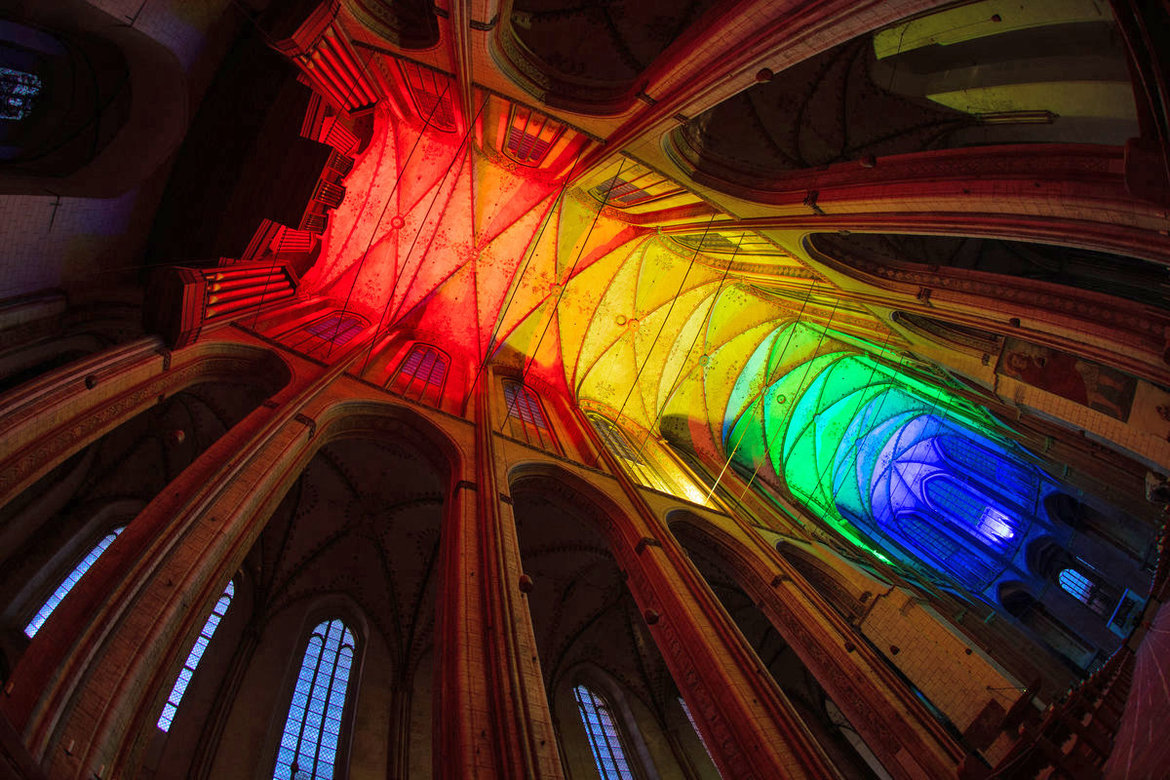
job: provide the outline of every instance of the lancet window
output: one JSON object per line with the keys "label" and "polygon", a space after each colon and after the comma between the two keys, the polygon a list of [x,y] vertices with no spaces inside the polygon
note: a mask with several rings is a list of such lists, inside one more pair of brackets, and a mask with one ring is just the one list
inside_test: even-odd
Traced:
{"label": "lancet window", "polygon": [[229,582],[224,592],[220,597],[204,625],[197,640],[188,655],[172,689],[157,723],[159,730],[168,731],[188,686],[205,651],[230,604],[235,591],[233,582]]}
{"label": "lancet window", "polygon": [[600,777],[604,780],[634,780],[635,776],[626,757],[618,727],[612,712],[607,702],[595,692],[583,685],[579,685],[574,688],[574,695]]}
{"label": "lancet window", "polygon": [[34,637],[44,623],[60,603],[121,532],[124,528],[117,528],[100,540],[75,567],[43,605],[25,628],[25,634],[30,638]]}
{"label": "lancet window", "polygon": [[310,634],[302,660],[278,752],[275,777],[279,780],[329,780],[334,777],[341,740],[348,683],[355,656],[355,643],[351,631],[339,618],[319,623]]}
{"label": "lancet window", "polygon": [[547,449],[558,450],[557,443],[538,395],[530,388],[514,380],[503,380],[503,387],[506,410],[505,415],[507,424],[514,437],[521,438],[531,444]]}
{"label": "lancet window", "polygon": [[622,430],[613,422],[604,416],[594,413],[587,413],[587,418],[609,451],[621,461],[627,472],[634,480],[647,487],[665,492],[672,492],[649,463],[631,443]]}
{"label": "lancet window", "polygon": [[450,360],[446,353],[428,344],[415,343],[400,364],[389,384],[389,389],[404,396],[424,402],[437,403],[440,399],[449,368]]}

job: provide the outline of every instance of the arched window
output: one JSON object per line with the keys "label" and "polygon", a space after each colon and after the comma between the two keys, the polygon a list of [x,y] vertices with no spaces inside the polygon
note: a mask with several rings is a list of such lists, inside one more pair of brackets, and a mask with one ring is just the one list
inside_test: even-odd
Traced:
{"label": "arched window", "polygon": [[339,618],[317,624],[309,637],[295,687],[279,749],[274,776],[279,779],[331,780],[334,776],[349,677],[355,655],[355,643],[351,632]]}
{"label": "arched window", "polygon": [[399,60],[398,65],[411,94],[419,119],[428,122],[429,126],[443,132],[452,132],[456,129],[451,95],[450,78],[433,70],[405,60]]}
{"label": "arched window", "polygon": [[42,83],[39,77],[35,74],[0,66],[0,120],[22,120],[31,113],[35,102],[42,89]]}
{"label": "arched window", "polygon": [[987,496],[979,496],[949,477],[940,475],[927,480],[925,489],[926,497],[933,508],[966,532],[974,535],[998,551],[1005,551],[1012,545],[1018,530],[1018,521],[988,501]]}
{"label": "arched window", "polygon": [[950,536],[932,520],[912,512],[902,512],[897,517],[895,527],[900,531],[899,536],[917,551],[952,575],[965,587],[974,591],[982,590],[996,575],[996,571],[983,556]]}
{"label": "arched window", "polygon": [[642,166],[620,169],[618,174],[601,182],[590,189],[590,194],[596,199],[606,205],[624,209],[672,197],[686,191],[669,178]]}
{"label": "arched window", "polygon": [[234,595],[234,585],[230,581],[216,604],[204,625],[182,668],[170,693],[157,724],[162,731],[168,731],[189,683],[216,629],[227,610]]}
{"label": "arched window", "polygon": [[345,344],[366,327],[364,320],[355,316],[338,313],[307,325],[304,331],[320,340],[339,346]]}
{"label": "arched window", "polygon": [[344,345],[350,341],[367,327],[367,321],[356,315],[338,311],[308,324],[299,327],[285,334],[281,339],[290,347],[308,355],[327,356],[335,349]]}
{"label": "arched window", "polygon": [[632,445],[622,430],[613,422],[604,416],[594,413],[587,413],[586,416],[610,453],[619,459],[631,477],[644,486],[665,492],[672,492],[652,467]]}
{"label": "arched window", "polygon": [[1065,568],[1059,572],[1058,579],[1059,584],[1064,590],[1084,603],[1088,604],[1090,599],[1093,588],[1092,582],[1082,573],[1070,568]]}
{"label": "arched window", "polygon": [[1118,606],[1122,595],[1118,589],[1105,582],[1099,576],[1093,576],[1079,567],[1087,565],[1078,558],[1078,568],[1069,567],[1061,569],[1057,576],[1058,583],[1062,589],[1084,604],[1091,610],[1102,617],[1109,618]]}
{"label": "arched window", "polygon": [[428,344],[415,343],[400,364],[388,386],[391,391],[422,402],[438,403],[448,372],[450,359],[444,352]]}
{"label": "arched window", "polygon": [[506,407],[506,420],[513,436],[536,446],[557,451],[558,447],[540,401],[538,395],[528,387],[516,381],[506,379],[502,382]]}
{"label": "arched window", "polygon": [[566,130],[564,125],[525,107],[513,105],[510,110],[504,147],[505,154],[517,162],[527,166],[538,166],[545,158],[552,147]]}
{"label": "arched window", "polygon": [[25,629],[25,634],[30,638],[34,637],[44,623],[59,604],[120,533],[125,527],[121,527],[112,531],[94,546],[85,557],[70,573],[49,598],[41,607]]}
{"label": "arched window", "polygon": [[574,688],[574,695],[589,741],[590,746],[599,774],[603,780],[634,780],[635,776],[625,756],[617,725],[609,706],[598,694],[583,685],[579,685]]}

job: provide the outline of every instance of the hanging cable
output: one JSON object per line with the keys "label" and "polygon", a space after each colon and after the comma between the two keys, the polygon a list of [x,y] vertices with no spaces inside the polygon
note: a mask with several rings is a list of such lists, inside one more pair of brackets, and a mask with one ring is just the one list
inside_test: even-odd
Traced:
{"label": "hanging cable", "polygon": [[[747,432],[746,426],[727,457],[723,466],[711,485],[703,503],[708,503],[735,455]],[[800,309],[792,321],[793,326],[800,324],[801,319],[811,295],[815,281],[811,279]],[[784,359],[795,335],[796,328],[792,327],[780,356],[780,361]],[[769,385],[765,376],[765,383],[760,392],[761,398]],[[767,364],[764,369],[767,371]],[[748,408],[751,405],[749,401]]]}
{"label": "hanging cable", "polygon": [[[529,360],[524,363],[521,373],[521,385],[525,382],[528,372],[535,360],[549,327],[559,311],[559,305],[569,284],[573,280],[576,269],[592,234],[613,190],[617,188],[616,183],[607,188],[600,207],[595,213],[574,262],[559,289],[557,298]],[[509,404],[501,424],[501,432],[511,415],[515,404]],[[617,172],[611,181],[616,181],[620,176],[625,164],[624,156],[621,161]]]}
{"label": "hanging cable", "polygon": [[[679,369],[662,406],[657,410],[655,418],[647,430],[647,434],[638,449],[638,456],[642,457],[645,446],[651,437],[655,426],[657,426],[665,410],[682,384],[686,364],[701,334],[705,334],[708,328],[724,284],[739,252],[740,244],[737,243],[726,265],[701,326],[696,333],[680,365]],[[740,237],[741,241],[746,234],[745,230]],[[709,222],[707,229],[711,228]]]}
{"label": "hanging cable", "polygon": [[[550,208],[546,217],[542,222],[536,235],[530,243],[522,266],[518,274],[513,276],[512,287],[504,305],[497,317],[497,321],[489,337],[486,349],[480,361],[468,391],[469,398],[496,349],[496,338],[519,288],[519,281],[523,279],[533,256],[543,237],[544,232],[559,208],[563,207],[563,199],[577,166],[583,155],[586,144],[581,144],[573,163],[563,181],[559,193]],[[556,264],[554,249],[554,273]]]}
{"label": "hanging cable", "polygon": [[[365,249],[362,254],[346,297],[338,323],[338,328],[347,311],[352,295],[373,243],[390,204],[394,199],[400,183],[421,140],[430,126],[432,118],[446,93],[450,83],[449,79],[443,92],[435,102],[416,139],[407,158],[404,162],[371,232]],[[332,346],[332,339],[326,356],[330,354]]]}
{"label": "hanging cable", "polygon": [[[486,100],[481,103],[474,118],[469,122],[463,140],[456,146],[456,150],[441,179],[438,183],[413,239],[402,261],[401,268],[404,271],[420,236],[425,228],[432,210],[450,175],[456,164],[467,152],[464,148],[469,140],[476,122],[486,104]],[[366,357],[359,375],[364,374],[371,358],[373,349],[391,306],[395,298],[399,282],[404,277],[401,273],[396,276],[386,303],[370,342]],[[404,299],[417,277],[421,262],[415,268],[410,281],[404,290]]]}
{"label": "hanging cable", "polygon": [[[620,408],[617,412],[617,419],[620,420],[630,397],[633,393],[667,323],[668,322],[679,297],[685,288],[686,282],[694,265],[699,250],[697,246],[689,262],[678,289],[672,298],[666,313],[654,338],[651,343]],[[704,231],[700,244],[705,240],[716,215],[713,213]],[[636,346],[636,336],[633,336],[634,340]]]}

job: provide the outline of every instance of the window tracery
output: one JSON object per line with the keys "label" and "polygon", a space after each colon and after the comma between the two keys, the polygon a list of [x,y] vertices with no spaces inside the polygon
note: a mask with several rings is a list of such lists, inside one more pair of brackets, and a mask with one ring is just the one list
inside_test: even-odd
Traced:
{"label": "window tracery", "polygon": [[347,344],[367,327],[367,323],[363,318],[353,314],[337,311],[329,315],[297,328],[284,336],[284,340],[289,346],[306,354],[314,355],[319,352],[323,355],[327,355],[333,349]]}
{"label": "window tracery", "polygon": [[513,105],[510,110],[504,149],[505,154],[516,162],[528,166],[537,166],[542,163],[553,146],[564,133],[565,125],[541,114],[524,107]]}
{"label": "window tracery", "polygon": [[558,450],[555,438],[538,395],[531,388],[514,380],[506,379],[502,382],[506,407],[506,419],[513,435],[536,446],[554,450]]}
{"label": "window tracery", "polygon": [[389,384],[389,389],[406,397],[423,402],[438,403],[441,397],[444,384],[449,370],[450,360],[446,353],[433,346],[419,342],[413,345],[400,364]]}
{"label": "window tracery", "polygon": [[644,486],[665,492],[672,492],[646,459],[632,445],[626,435],[614,422],[599,414],[591,412],[585,415],[606,447],[622,464],[631,477]]}
{"label": "window tracery", "polygon": [[595,692],[583,685],[577,685],[573,690],[583,725],[588,736],[589,743],[599,775],[605,780],[634,780],[635,776],[626,757],[618,727],[608,703]]}
{"label": "window tracery", "polygon": [[407,84],[419,118],[441,132],[455,132],[455,126],[449,78],[445,75],[411,62],[399,61],[398,65]]}
{"label": "window tracery", "polygon": [[342,725],[349,679],[355,656],[355,642],[350,629],[338,618],[319,623],[310,634],[303,656],[279,749],[274,777],[278,779],[328,780],[333,779],[342,735]]}

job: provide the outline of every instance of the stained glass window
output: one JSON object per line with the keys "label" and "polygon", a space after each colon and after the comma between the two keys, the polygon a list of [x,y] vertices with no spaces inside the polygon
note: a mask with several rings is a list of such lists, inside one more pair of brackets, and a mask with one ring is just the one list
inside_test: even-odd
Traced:
{"label": "stained glass window", "polygon": [[42,89],[42,83],[39,77],[34,74],[5,67],[0,67],[0,120],[22,120],[31,113],[35,101]]}
{"label": "stained glass window", "polygon": [[42,606],[35,616],[25,628],[26,635],[30,638],[34,636],[59,604],[121,532],[124,528],[118,528],[108,534],[92,548],[82,561],[75,567],[50,597]]}
{"label": "stained glass window", "polygon": [[594,413],[587,413],[587,417],[608,450],[624,464],[626,470],[636,481],[645,486],[666,492],[671,492],[660,477],[632,445],[622,430],[613,421]]}
{"label": "stained glass window", "polygon": [[552,147],[564,132],[565,126],[544,115],[523,107],[513,105],[510,112],[504,149],[505,153],[515,161],[530,166],[540,165]]}
{"label": "stained glass window", "polygon": [[926,496],[933,507],[945,516],[956,521],[962,528],[972,531],[983,541],[1000,550],[1006,549],[1016,535],[1016,522],[1000,509],[988,503],[986,499],[976,495],[949,477],[939,476],[928,480],[926,487]]}
{"label": "stained glass window", "polygon": [[358,317],[339,314],[335,314],[310,324],[305,328],[307,332],[318,338],[332,343],[339,346],[345,344],[366,327],[365,322]]}
{"label": "stained glass window", "polygon": [[278,780],[290,780],[294,777],[309,780],[331,780],[334,776],[349,677],[354,660],[355,646],[352,634],[341,620],[335,619],[318,624],[310,636],[297,679],[279,749],[274,777]]}
{"label": "stained glass window", "polygon": [[640,166],[634,166],[623,170],[620,174],[605,180],[590,189],[590,194],[599,201],[618,208],[627,208],[674,196],[684,191],[675,183],[660,174]]}
{"label": "stained glass window", "polygon": [[399,60],[398,65],[408,86],[420,119],[428,122],[431,127],[444,132],[454,132],[455,124],[449,77],[433,70],[405,60]]}
{"label": "stained glass window", "polygon": [[187,657],[160,716],[157,725],[164,732],[168,731],[182,698],[211,639],[222,618],[226,612],[234,594],[234,584],[229,582],[224,592],[218,600],[202,629],[199,636]]}
{"label": "stained glass window", "polygon": [[996,570],[976,552],[965,548],[945,533],[931,520],[912,513],[898,515],[897,524],[902,540],[929,560],[933,560],[941,569],[950,573],[964,586],[975,591],[982,590],[996,574]]}
{"label": "stained glass window", "polygon": [[591,750],[599,773],[603,780],[632,780],[635,776],[628,763],[623,750],[617,726],[610,709],[606,701],[584,685],[579,685],[574,688],[574,694],[584,726],[588,736]]}
{"label": "stained glass window", "polygon": [[973,473],[985,481],[1014,496],[1029,497],[1035,494],[1037,486],[1037,475],[1021,464],[1010,460],[969,440],[952,435],[939,436],[937,440],[948,459],[961,468]]}
{"label": "stained glass window", "polygon": [[542,430],[546,430],[548,425],[538,398],[532,391],[520,384],[512,381],[505,381],[503,387],[509,416],[514,416],[525,423],[533,425]]}
{"label": "stained glass window", "polygon": [[1086,604],[1090,604],[1093,588],[1091,580],[1082,573],[1074,569],[1066,568],[1059,572],[1058,579],[1060,586],[1067,592]]}
{"label": "stained glass window", "polygon": [[559,453],[560,449],[537,394],[529,388],[517,381],[504,379],[503,387],[506,410],[504,422],[513,437],[527,442],[532,445]]}
{"label": "stained glass window", "polygon": [[449,367],[449,357],[435,347],[417,342],[412,347],[400,365],[390,383],[390,389],[416,400],[438,402]]}

